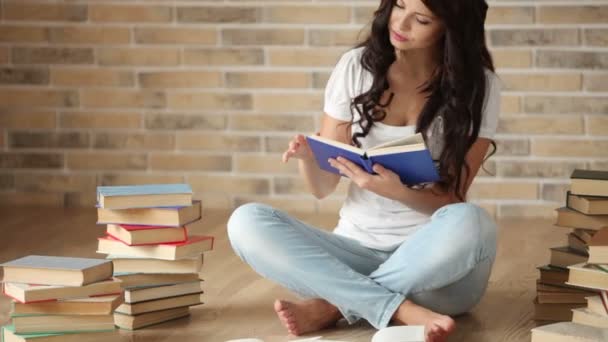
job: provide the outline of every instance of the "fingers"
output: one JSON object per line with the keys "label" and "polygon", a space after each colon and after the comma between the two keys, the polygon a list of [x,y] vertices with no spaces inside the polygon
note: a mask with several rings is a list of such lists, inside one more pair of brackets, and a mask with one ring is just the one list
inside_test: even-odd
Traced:
{"label": "fingers", "polygon": [[386,168],[379,164],[374,164],[372,168],[374,172],[380,176],[382,178],[388,179],[389,178],[399,178],[399,176],[394,172]]}
{"label": "fingers", "polygon": [[383,177],[387,176],[390,171],[385,168],[379,164],[374,164],[372,168],[374,172]]}
{"label": "fingers", "polygon": [[340,161],[333,158],[330,158],[328,161],[330,165],[336,169],[340,172],[340,174],[344,175],[350,178],[352,178],[352,176],[349,172],[349,171],[344,164],[340,162]]}
{"label": "fingers", "polygon": [[342,163],[348,171],[349,171],[353,174],[359,173],[364,171],[358,165],[345,158],[341,157],[337,157],[338,161]]}
{"label": "fingers", "polygon": [[299,134],[295,136],[295,141],[300,145],[306,145],[307,143],[306,139],[304,135]]}
{"label": "fingers", "polygon": [[329,162],[331,166],[336,168],[343,174],[351,179],[357,175],[363,172],[361,168],[356,164],[343,157],[337,157],[336,159],[330,158]]}
{"label": "fingers", "polygon": [[300,134],[298,134],[293,137],[288,144],[288,149],[283,153],[282,157],[282,161],[285,163],[292,157],[297,154],[299,149],[304,145],[306,144],[306,140],[304,136]]}
{"label": "fingers", "polygon": [[298,143],[295,139],[289,142],[289,149],[292,150],[296,150],[299,146],[300,145],[299,142]]}

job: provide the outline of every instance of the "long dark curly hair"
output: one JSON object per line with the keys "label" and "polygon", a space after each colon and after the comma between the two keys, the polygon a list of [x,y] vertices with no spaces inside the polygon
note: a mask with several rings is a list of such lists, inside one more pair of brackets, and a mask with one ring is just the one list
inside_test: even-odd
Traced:
{"label": "long dark curly hair", "polygon": [[[481,122],[483,105],[487,90],[485,68],[494,71],[493,61],[485,43],[484,24],[488,7],[486,0],[422,0],[426,7],[444,22],[445,30],[441,43],[441,62],[431,79],[421,87],[421,92],[427,94],[427,101],[417,119],[416,132],[421,132],[426,140],[426,131],[437,116],[442,116],[444,146],[438,161],[438,170],[441,180],[437,183],[443,191],[452,191],[461,201],[466,200],[461,188],[463,165],[467,178],[471,171],[465,159],[467,152],[478,137]],[[385,108],[390,104],[394,94],[390,94],[386,103],[380,103],[381,96],[389,87],[387,71],[396,58],[395,50],[390,41],[389,34],[389,20],[396,0],[383,0],[374,14],[369,35],[356,47],[363,47],[361,65],[373,75],[373,83],[369,90],[355,97],[351,104],[351,111],[356,110],[361,118],[356,122],[362,130],[352,135],[352,140],[355,145],[361,147],[359,139],[366,136],[376,121],[382,121],[386,116]],[[491,141],[493,149],[488,157],[496,152],[496,142]]]}

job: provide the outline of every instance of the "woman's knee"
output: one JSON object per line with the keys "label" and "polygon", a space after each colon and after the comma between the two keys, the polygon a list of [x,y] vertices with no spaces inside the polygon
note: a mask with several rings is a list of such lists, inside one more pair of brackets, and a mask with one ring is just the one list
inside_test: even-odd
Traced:
{"label": "woman's knee", "polygon": [[460,232],[471,230],[471,233],[480,232],[493,233],[496,229],[496,225],[494,221],[484,209],[476,204],[464,202],[449,204],[440,208],[431,216],[431,220],[442,219],[455,222],[454,223],[445,227],[452,227],[456,229]]}
{"label": "woman's knee", "polygon": [[477,259],[482,259],[486,257],[494,258],[496,252],[497,236],[497,227],[495,222],[485,210],[479,206],[471,203],[462,202],[447,205],[439,209],[433,214],[431,220],[442,223],[438,225],[446,230],[446,234],[452,236],[457,236],[460,243],[471,247],[477,247],[478,253]]}
{"label": "woman's knee", "polygon": [[416,303],[433,311],[449,315],[456,315],[468,312],[476,305],[478,304],[486,292],[493,262],[489,259],[485,259],[476,265],[467,275],[453,283],[441,288],[427,291],[414,292],[409,295],[409,299]]}
{"label": "woman's knee", "polygon": [[263,222],[273,215],[273,208],[265,204],[259,203],[248,203],[240,206],[233,211],[227,223],[227,233],[229,240],[234,248],[239,247],[244,240],[250,240],[250,237],[255,236],[259,236],[260,232],[258,230],[263,226]]}

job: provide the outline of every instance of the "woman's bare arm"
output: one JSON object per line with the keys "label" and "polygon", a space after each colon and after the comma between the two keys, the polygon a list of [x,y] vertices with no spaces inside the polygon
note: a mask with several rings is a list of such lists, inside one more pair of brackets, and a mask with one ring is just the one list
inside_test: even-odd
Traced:
{"label": "woman's bare arm", "polygon": [[[288,149],[283,156],[283,161],[286,162],[292,157],[299,159],[299,169],[300,173],[305,179],[309,189],[315,197],[321,199],[334,192],[340,179],[340,175],[328,172],[319,168],[303,135],[296,135],[290,143]],[[324,113],[318,135],[347,144],[351,144],[351,133],[350,122],[335,119]]]}
{"label": "woman's bare arm", "polygon": [[[394,199],[403,203],[414,210],[430,215],[439,208],[447,204],[461,202],[452,191],[447,193],[435,187],[417,190],[404,186],[400,193]],[[470,173],[466,179],[464,169],[462,173],[463,180],[461,182],[462,193],[466,194],[470,186],[480,167],[490,145],[490,140],[485,138],[478,138],[468,151],[466,157],[467,162],[470,168]]]}

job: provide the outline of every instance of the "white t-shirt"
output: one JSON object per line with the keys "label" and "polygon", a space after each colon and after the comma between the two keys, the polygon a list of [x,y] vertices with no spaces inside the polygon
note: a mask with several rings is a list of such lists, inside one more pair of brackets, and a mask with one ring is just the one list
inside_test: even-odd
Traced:
{"label": "white t-shirt", "polygon": [[[416,211],[401,203],[363,189],[351,182],[348,189],[347,197],[340,211],[340,219],[334,233],[358,240],[365,246],[381,250],[390,251],[402,244],[410,234],[429,221],[430,216]],[[351,100],[371,88],[373,78],[372,74],[363,68],[360,62],[364,47],[348,51],[342,55],[329,78],[325,91],[324,112],[335,119],[351,122]],[[493,138],[497,128],[501,86],[499,78],[492,72],[486,69],[486,74],[489,87],[486,92],[479,137]],[[381,122],[374,122],[374,125],[366,137],[358,139],[363,149],[369,148],[385,142],[415,133],[415,125],[401,126],[388,125]],[[437,116],[427,131],[427,143],[433,159],[438,159],[443,148],[443,124],[441,116]],[[360,132],[361,128],[356,123],[351,126],[352,133]],[[355,110],[353,123],[360,118]]]}

